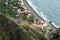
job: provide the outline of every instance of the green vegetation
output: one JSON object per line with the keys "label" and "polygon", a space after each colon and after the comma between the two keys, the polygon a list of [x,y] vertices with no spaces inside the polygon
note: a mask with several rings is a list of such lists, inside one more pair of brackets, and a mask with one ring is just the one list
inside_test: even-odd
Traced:
{"label": "green vegetation", "polygon": [[25,20],[27,19],[27,15],[28,14],[24,13],[22,15],[21,13],[21,17]]}
{"label": "green vegetation", "polygon": [[52,33],[49,34],[49,40],[60,40],[60,28],[58,29],[57,30],[52,32]]}
{"label": "green vegetation", "polygon": [[15,23],[9,19],[4,16],[5,15],[0,15],[0,40],[47,40],[43,35],[29,27],[30,26],[25,25],[21,25],[19,26]]}
{"label": "green vegetation", "polygon": [[[22,13],[21,15],[18,16],[16,16],[17,15],[17,11],[18,9],[21,9],[21,11],[24,11],[25,10],[23,7],[22,8],[20,4],[18,4],[19,1],[18,0],[0,0],[0,40],[48,40],[42,35],[43,34],[42,32],[43,32],[42,28],[36,27],[34,30],[33,26],[32,27],[30,27],[31,25],[34,21],[35,18],[32,15],[28,19],[27,16],[28,14],[27,13]],[[60,40],[60,34],[59,34],[60,33],[60,29],[57,30],[53,32],[49,35],[50,38],[49,38],[49,40]],[[25,20],[27,24],[25,25],[24,21],[23,22],[24,24],[23,25],[18,25],[17,23],[14,23],[18,21],[13,22],[14,20],[12,21],[12,20],[10,20],[10,18],[13,19],[13,18],[21,18]],[[20,20],[18,19],[17,20],[19,20],[18,22],[20,23]],[[2,16],[1,14],[3,14]],[[38,21],[38,19],[36,19]],[[49,27],[48,30],[49,30]],[[10,16],[8,17],[8,16]],[[9,17],[11,17],[9,18]],[[6,18],[7,17],[7,18]],[[51,37],[52,36],[52,37]]]}
{"label": "green vegetation", "polygon": [[34,21],[34,17],[32,15],[28,20],[29,24],[32,24]]}
{"label": "green vegetation", "polygon": [[17,9],[21,9],[23,11],[24,10],[23,6],[22,8],[20,4],[17,3],[20,1],[16,0],[0,0],[0,13],[2,13],[6,15],[8,15],[12,17],[17,18],[16,14],[17,16]]}

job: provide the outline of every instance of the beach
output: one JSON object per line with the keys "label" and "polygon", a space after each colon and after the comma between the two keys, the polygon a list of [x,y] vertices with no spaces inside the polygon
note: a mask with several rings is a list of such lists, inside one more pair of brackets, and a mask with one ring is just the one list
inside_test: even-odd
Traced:
{"label": "beach", "polygon": [[[42,19],[40,20],[46,21],[38,15],[35,11],[28,3],[26,0],[24,0],[25,5],[31,12],[37,19]],[[54,29],[52,30],[58,29],[51,23],[53,22],[49,22],[49,25]]]}

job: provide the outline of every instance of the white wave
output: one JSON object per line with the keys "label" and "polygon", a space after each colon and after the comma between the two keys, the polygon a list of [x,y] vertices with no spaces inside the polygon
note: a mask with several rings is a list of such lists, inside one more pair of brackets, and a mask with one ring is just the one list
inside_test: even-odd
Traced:
{"label": "white wave", "polygon": [[47,19],[41,11],[40,13],[42,17],[45,21],[49,21]]}
{"label": "white wave", "polygon": [[37,7],[35,5],[34,6],[30,0],[28,0],[30,1],[26,0],[31,7],[38,13],[37,9],[36,11]]}
{"label": "white wave", "polygon": [[59,26],[57,26],[53,21],[52,24],[53,25],[57,28],[59,28]]}
{"label": "white wave", "polygon": [[[41,11],[40,13],[36,10],[37,8],[34,4],[33,6],[32,2],[29,0],[30,1],[26,0],[28,3],[34,10],[38,15],[46,21],[48,22],[51,21],[47,19]],[[52,26],[53,25],[57,28],[58,28],[57,24],[56,26],[54,22],[52,22]]]}

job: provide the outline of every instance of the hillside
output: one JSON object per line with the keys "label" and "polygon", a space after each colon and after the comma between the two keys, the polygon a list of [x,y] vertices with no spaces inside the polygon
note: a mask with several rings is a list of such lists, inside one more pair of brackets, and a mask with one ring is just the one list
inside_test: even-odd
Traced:
{"label": "hillside", "polygon": [[60,28],[56,29],[58,30],[52,31],[49,35],[49,40],[60,40]]}
{"label": "hillside", "polygon": [[30,8],[27,8],[23,0],[0,0],[0,40],[47,40],[48,31],[49,32],[51,32],[53,30],[49,24],[49,23],[42,20],[43,19],[35,18],[37,17],[33,15],[33,13],[28,9]]}
{"label": "hillside", "polygon": [[19,26],[15,23],[9,19],[4,16],[5,15],[0,15],[0,40],[46,40],[46,38],[38,32],[37,31],[32,29],[29,27],[25,25],[21,25]]}

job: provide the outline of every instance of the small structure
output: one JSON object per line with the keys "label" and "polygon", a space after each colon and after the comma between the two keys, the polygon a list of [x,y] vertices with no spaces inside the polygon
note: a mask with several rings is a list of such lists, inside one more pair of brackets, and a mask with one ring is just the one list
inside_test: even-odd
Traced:
{"label": "small structure", "polygon": [[36,20],[34,20],[34,24],[37,24]]}
{"label": "small structure", "polygon": [[30,12],[30,10],[26,10],[28,11],[29,14]]}
{"label": "small structure", "polygon": [[22,1],[19,1],[18,4],[22,4],[20,2]]}
{"label": "small structure", "polygon": [[19,14],[21,14],[21,9],[18,9],[17,12]]}
{"label": "small structure", "polygon": [[43,26],[44,22],[43,20],[38,21],[40,22],[39,25]]}
{"label": "small structure", "polygon": [[15,16],[20,16],[18,14]]}
{"label": "small structure", "polygon": [[44,26],[45,26],[45,27],[49,25],[48,22],[46,22],[42,25]]}
{"label": "small structure", "polygon": [[27,10],[23,11],[28,14]]}
{"label": "small structure", "polygon": [[21,6],[24,6],[25,5],[23,1],[24,0],[21,0]]}
{"label": "small structure", "polygon": [[33,15],[31,14],[29,14],[28,13],[27,18],[29,18]]}
{"label": "small structure", "polygon": [[25,5],[21,6],[26,10],[27,10],[27,7]]}

